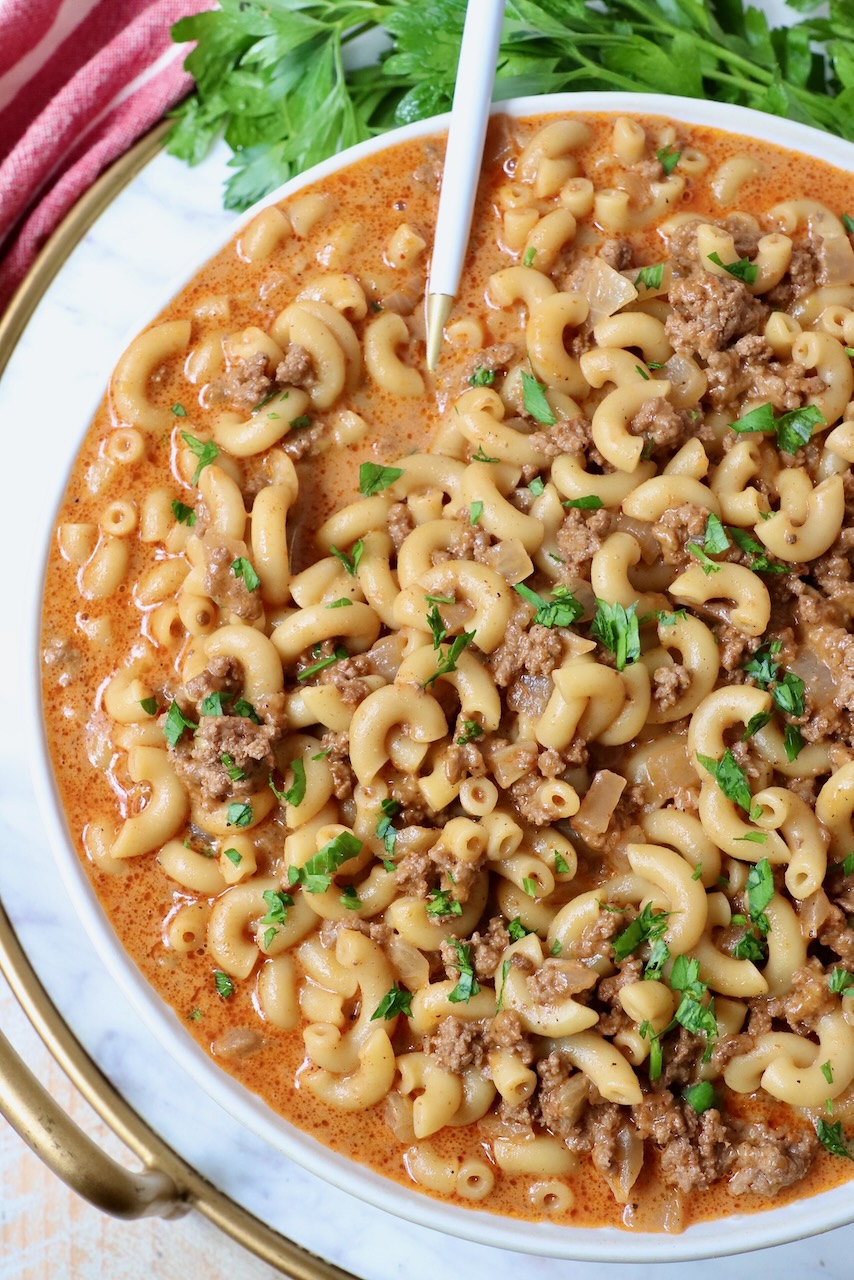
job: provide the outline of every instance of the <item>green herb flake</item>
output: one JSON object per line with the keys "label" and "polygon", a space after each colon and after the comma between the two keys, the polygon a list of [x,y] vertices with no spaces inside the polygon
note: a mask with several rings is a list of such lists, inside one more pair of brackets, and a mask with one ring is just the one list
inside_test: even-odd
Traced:
{"label": "green herb flake", "polygon": [[479,446],[477,451],[472,456],[472,461],[475,461],[487,463],[498,463],[499,459],[496,457],[491,457],[485,454],[482,446]]}
{"label": "green herb flake", "polygon": [[482,501],[475,501],[470,504],[470,524],[473,526],[477,525],[480,520],[483,513],[484,505]]}
{"label": "green herb flake", "polygon": [[537,250],[535,246],[529,246],[525,251],[522,260],[522,265],[526,267],[531,267],[533,264],[537,254]]}
{"label": "green herb flake", "polygon": [[573,593],[566,586],[558,585],[552,590],[550,602],[522,583],[518,583],[513,589],[536,609],[532,622],[549,628],[570,626],[583,616],[584,609]]}
{"label": "green herb flake", "polygon": [[618,962],[624,960],[645,942],[652,941],[662,937],[666,931],[669,912],[654,913],[651,904],[647,903],[637,917],[629,924],[627,928],[615,937],[612,944],[615,958]]}
{"label": "green herb flake", "polygon": [[[281,890],[264,890],[262,896],[268,912],[261,918],[260,923],[275,926],[281,926],[286,923],[287,915],[287,908],[293,905],[293,899],[291,895]],[[265,939],[265,946],[269,946],[269,942]]]}
{"label": "green herb flake", "polygon": [[235,848],[231,848],[224,850],[223,855],[226,858],[235,866],[239,866],[242,861],[242,856]]}
{"label": "green herb flake", "polygon": [[558,850],[554,850],[554,868],[556,874],[565,874],[569,872],[569,865],[564,857]]}
{"label": "green herb flake", "polygon": [[350,556],[334,547],[330,547],[331,554],[341,563],[348,575],[355,576],[364,550],[364,545],[362,539],[358,539],[353,545],[352,552]]}
{"label": "green herb flake", "polygon": [[407,1017],[411,1017],[411,1006],[412,994],[395,981],[390,989],[383,997],[371,1017],[371,1021],[381,1019],[390,1020],[401,1014]]}
{"label": "green herb flake", "polygon": [[353,605],[353,601],[348,597],[342,597],[325,605],[329,609],[333,609],[345,607],[350,607]]}
{"label": "green herb flake", "polygon": [[220,761],[228,776],[232,782],[242,781],[246,776],[245,772],[241,767],[236,765],[232,757],[227,753],[222,753],[220,757]]}
{"label": "green herb flake", "polygon": [[202,1016],[200,1008],[196,1007],[190,1011],[190,1012],[187,1016],[187,1021],[200,1021]]}
{"label": "green herb flake", "polygon": [[213,441],[203,441],[181,430],[180,434],[185,443],[197,459],[197,465],[190,482],[193,486],[197,485],[201,472],[219,456],[220,450]]}
{"label": "green herb flake", "polygon": [[230,568],[236,579],[242,579],[248,591],[255,591],[261,586],[261,580],[250,561],[244,557],[238,557],[231,563]]}
{"label": "green herb flake", "polygon": [[311,415],[304,414],[296,417],[290,421],[289,425],[292,430],[297,430],[305,428],[311,425],[312,421]]}
{"label": "green herb flake", "polygon": [[217,994],[223,999],[227,999],[233,996],[235,990],[234,983],[227,973],[221,970],[214,970],[214,983]]}
{"label": "green herb flake", "polygon": [[647,290],[657,290],[661,287],[663,280],[664,266],[663,262],[642,268],[637,273],[633,282],[636,288],[641,287]]}
{"label": "green herb flake", "polygon": [[539,887],[537,881],[532,877],[525,877],[522,882],[522,887],[525,893],[532,898],[536,898]]}
{"label": "green herb flake", "polygon": [[546,398],[544,386],[532,375],[522,370],[523,399],[525,412],[541,424],[547,426],[553,426],[557,421],[556,416]]}
{"label": "green herb flake", "polygon": [[746,901],[751,921],[757,926],[762,934],[769,933],[770,925],[764,912],[774,895],[774,881],[769,861],[766,857],[750,867],[746,884]]}
{"label": "green herb flake", "polygon": [[392,820],[401,810],[401,804],[396,800],[389,798],[381,801],[381,808],[382,816],[378,819],[376,827],[376,835],[383,843],[384,850],[388,855],[393,855],[397,836],[397,832],[392,824]]}
{"label": "green herb flake", "polygon": [[173,700],[168,709],[165,721],[163,725],[163,733],[168,745],[174,749],[186,730],[191,730],[194,734],[198,727],[197,723],[185,717],[177,702]]}
{"label": "green herb flake", "polygon": [[322,670],[336,663],[345,659],[349,656],[346,649],[342,646],[336,646],[334,653],[303,669],[298,673],[297,678],[298,683],[303,683]]}
{"label": "green herb flake", "polygon": [[545,487],[544,482],[540,476],[535,476],[530,482],[528,486],[529,490],[535,498],[543,494]]}
{"label": "green herb flake", "polygon": [[326,892],[330,887],[333,876],[343,863],[356,856],[362,850],[362,842],[350,832],[344,831],[328,842],[303,865],[299,867],[292,865],[288,867],[288,882],[291,886],[300,884],[306,892],[316,894]]}
{"label": "green herb flake", "polygon": [[527,928],[522,922],[518,915],[509,921],[507,927],[509,936],[512,941],[517,941],[535,931]]}
{"label": "green herb flake", "polygon": [[843,873],[846,877],[854,874],[854,851],[851,851],[838,866],[841,867]]}
{"label": "green herb flake", "polygon": [[242,698],[234,702],[233,707],[233,714],[250,719],[255,724],[260,725],[261,721],[252,705],[246,700]]}
{"label": "green herb flake", "polygon": [[156,715],[158,711],[158,702],[156,697],[152,696],[141,700],[139,705],[147,715],[152,716]]}
{"label": "green herb flake", "polygon": [[306,774],[304,761],[301,757],[297,757],[289,763],[293,780],[291,786],[285,791],[278,790],[274,782],[272,773],[269,777],[269,785],[279,801],[288,805],[297,806],[301,804],[305,797],[306,789]]}
{"label": "green herb flake", "polygon": [[846,213],[844,213],[839,216],[846,231],[849,235],[854,235],[854,217]]}
{"label": "green herb flake", "polygon": [[359,493],[364,496],[372,496],[385,490],[404,474],[404,470],[399,468],[385,466],[369,462],[360,464],[359,475]]}
{"label": "green herb flake", "polygon": [[819,1117],[815,1126],[817,1137],[824,1147],[833,1155],[854,1161],[854,1157],[846,1142],[840,1120],[831,1125]]}
{"label": "green herb flake", "polygon": [[663,1056],[660,1038],[648,1020],[644,1020],[640,1025],[638,1030],[641,1037],[650,1041],[649,1065],[648,1069],[650,1081],[653,1082],[660,1077],[663,1066]]}
{"label": "green herb flake", "polygon": [[244,828],[251,824],[253,817],[253,813],[251,804],[247,802],[233,802],[228,805],[226,812],[226,820],[228,825]]}
{"label": "green herb flake", "polygon": [[771,404],[763,404],[729,425],[738,433],[774,431],[778,448],[793,455],[810,441],[814,428],[826,424],[824,416],[818,406],[808,405],[785,413],[776,418]]}
{"label": "green herb flake", "polygon": [[[750,831],[743,835],[733,838],[738,841],[761,844],[767,843],[768,837],[766,832],[758,831]],[[728,884],[727,880],[724,884]]]}
{"label": "green herb flake", "polygon": [[176,521],[189,527],[193,527],[196,522],[196,513],[194,508],[186,505],[178,500],[173,500],[171,504],[171,508]]}
{"label": "green herb flake", "polygon": [[759,941],[752,932],[747,932],[736,942],[732,952],[733,958],[741,960],[747,960],[755,964],[763,962],[766,957],[765,951]]}
{"label": "green herb flake", "polygon": [[176,402],[171,407],[171,412],[175,417],[184,418],[187,416],[186,410],[182,404]]}
{"label": "green herb flake", "polygon": [[468,1003],[473,996],[479,993],[480,989],[475,977],[471,961],[471,947],[452,937],[446,940],[452,944],[456,953],[455,966],[458,970],[460,976],[453,990],[449,993],[448,1000],[452,1003]]}
{"label": "green herb flake", "polygon": [[571,509],[592,510],[600,510],[603,506],[602,499],[596,495],[586,495],[575,499],[568,499],[563,501],[562,504],[565,508]]}
{"label": "green herb flake", "polygon": [[358,911],[361,906],[361,901],[355,887],[351,884],[343,887],[339,900],[340,904],[349,910]]}
{"label": "green herb flake", "polygon": [[450,891],[435,889],[428,892],[428,903],[426,911],[429,918],[447,918],[453,916],[460,916],[462,912],[462,904],[451,895]]}
{"label": "green herb flake", "polygon": [[636,371],[640,376],[644,380],[649,381],[650,377],[649,373],[640,365],[635,366]]}
{"label": "green herb flake", "polygon": [[497,995],[496,1006],[496,1013],[502,1012],[503,1007],[504,992],[507,978],[511,967],[511,962],[508,958],[502,962],[501,969],[501,980]]}
{"label": "green herb flake", "polygon": [[796,725],[791,724],[787,724],[784,731],[784,747],[788,761],[793,761],[797,759],[805,744],[800,728]]}
{"label": "green herb flake", "polygon": [[761,808],[753,808],[751,795],[745,772],[738,765],[731,751],[728,747],[719,761],[707,756],[697,753],[697,758],[702,767],[713,776],[718,786],[725,796],[747,812],[752,820],[761,815]]}
{"label": "green herb flake", "polygon": [[710,1109],[720,1107],[714,1087],[710,1081],[704,1080],[683,1089],[682,1096],[698,1115]]}
{"label": "green herb flake", "polygon": [[833,1073],[830,1061],[827,1061],[820,1066],[821,1071],[828,1084],[833,1084]]}
{"label": "green herb flake", "polygon": [[854,976],[844,968],[838,966],[833,969],[828,977],[828,987],[831,993],[843,995],[843,997],[854,995]]}
{"label": "green herb flake", "polygon": [[597,598],[597,609],[591,625],[590,633],[593,638],[615,655],[615,666],[618,671],[623,671],[628,664],[636,662],[640,657],[640,642],[638,620],[636,616],[637,601],[626,608],[619,603],[611,604]]}
{"label": "green herb flake", "polygon": [[664,147],[656,151],[656,157],[661,165],[664,172],[667,176],[671,175],[681,156],[681,151],[668,147]]}
{"label": "green herb flake", "polygon": [[716,251],[708,255],[709,260],[735,278],[748,286],[754,285],[758,277],[758,266],[745,257],[730,263],[724,263]]}
{"label": "green herb flake", "polygon": [[483,366],[477,366],[469,379],[470,385],[477,387],[488,386],[492,386],[495,380],[495,372]]}
{"label": "green herb flake", "polygon": [[457,668],[457,661],[465,649],[474,639],[476,632],[464,632],[457,636],[440,659],[436,671],[424,682],[422,687],[427,689],[443,675],[453,673]]}
{"label": "green herb flake", "polygon": [[660,626],[667,627],[673,626],[687,617],[687,608],[681,608],[671,612],[657,611],[655,616]]}

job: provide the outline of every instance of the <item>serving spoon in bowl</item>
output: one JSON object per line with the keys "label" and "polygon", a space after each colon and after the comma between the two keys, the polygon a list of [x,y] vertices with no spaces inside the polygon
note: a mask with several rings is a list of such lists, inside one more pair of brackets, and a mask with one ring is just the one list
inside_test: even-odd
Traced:
{"label": "serving spoon in bowl", "polygon": [[454,306],[468,244],[492,96],[505,0],[469,0],[460,50],[441,187],[426,301],[426,355],[428,369],[435,369],[441,350],[444,327]]}

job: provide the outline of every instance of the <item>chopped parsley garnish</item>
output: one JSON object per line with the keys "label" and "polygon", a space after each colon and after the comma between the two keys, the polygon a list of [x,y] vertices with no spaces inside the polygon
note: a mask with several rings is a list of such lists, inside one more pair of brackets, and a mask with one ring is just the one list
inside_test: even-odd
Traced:
{"label": "chopped parsley garnish", "polygon": [[693,882],[701,879],[703,871],[703,866],[702,862],[698,862],[695,866],[691,878]]}
{"label": "chopped parsley garnish", "polygon": [[240,698],[234,702],[232,710],[235,715],[241,716],[250,719],[253,723],[261,725],[261,721],[252,705],[245,698]]}
{"label": "chopped parsley garnish", "polygon": [[244,557],[238,557],[231,563],[230,568],[236,579],[242,579],[248,591],[256,591],[260,586],[261,582],[260,578],[249,560]]}
{"label": "chopped parsley garnish", "polygon": [[463,746],[472,742],[484,734],[484,729],[475,721],[466,719],[462,721],[463,731],[456,739],[456,745]]}
{"label": "chopped parsley garnish", "polygon": [[341,895],[339,897],[339,901],[347,910],[358,910],[362,904],[354,885],[350,884],[343,887]]}
{"label": "chopped parsley garnish", "polygon": [[172,511],[176,521],[189,527],[193,527],[196,522],[196,513],[194,508],[186,505],[178,500],[173,500],[171,504]]}
{"label": "chopped parsley garnish", "polygon": [[495,380],[495,372],[483,366],[478,366],[469,378],[469,384],[476,387],[485,386],[492,386]]}
{"label": "chopped parsley garnish", "polygon": [[728,550],[730,546],[727,534],[720,520],[714,513],[710,513],[707,518],[702,545],[694,541],[688,541],[687,550],[698,559],[706,575],[720,571],[721,566],[712,560],[710,556],[720,554]]}
{"label": "chopped parsley garnish", "polygon": [[402,806],[396,799],[383,799],[381,803],[382,816],[378,819],[376,827],[376,835],[383,843],[385,851],[389,856],[393,855],[398,831],[392,826],[392,820],[401,810]]}
{"label": "chopped parsley garnish", "polygon": [[426,910],[428,916],[432,918],[439,918],[453,916],[458,916],[462,914],[462,904],[454,898],[449,890],[433,889],[428,894],[429,901]]}
{"label": "chopped parsley garnish", "polygon": [[569,870],[569,865],[564,857],[558,850],[554,850],[554,869],[557,874],[566,874]]}
{"label": "chopped parsley garnish", "polygon": [[654,1031],[652,1025],[648,1020],[644,1020],[639,1027],[639,1033],[642,1038],[648,1038],[650,1042],[649,1065],[649,1078],[652,1083],[661,1076],[663,1064],[663,1058],[660,1035]]}
{"label": "chopped parsley garnish", "polygon": [[681,156],[681,151],[668,147],[664,147],[656,151],[656,156],[664,171],[665,175],[671,175]]}
{"label": "chopped parsley garnish", "polygon": [[543,494],[545,486],[544,482],[540,476],[535,476],[530,482],[528,486],[529,490],[536,498]]}
{"label": "chopped parsley garnish", "polygon": [[750,918],[764,936],[769,932],[770,924],[764,912],[774,895],[774,881],[769,861],[765,857],[750,868],[746,884],[746,902]]}
{"label": "chopped parsley garnish", "polygon": [[523,583],[517,583],[513,589],[536,609],[532,622],[549,628],[570,626],[582,616],[584,611],[583,607],[572,592],[564,586],[558,585],[551,591],[551,600],[548,601]]}
{"label": "chopped parsley garnish", "polygon": [[546,398],[544,386],[532,375],[522,370],[523,399],[525,412],[541,424],[547,426],[553,426],[557,422],[557,418]]}
{"label": "chopped parsley garnish", "polygon": [[448,633],[446,627],[436,604],[432,604],[430,608],[427,612],[427,621],[433,637],[433,649],[438,650]]}
{"label": "chopped parsley garnish", "polygon": [[619,962],[625,959],[647,941],[654,941],[662,937],[667,929],[668,912],[653,913],[651,904],[647,903],[637,917],[619,934],[614,939],[612,945],[615,957]]}
{"label": "chopped parsley garnish", "polygon": [[637,273],[635,277],[634,282],[636,288],[640,286],[648,290],[655,290],[660,288],[663,280],[664,264],[661,263],[641,268]]}
{"label": "chopped parsley garnish", "polygon": [[817,406],[809,405],[784,413],[780,417],[776,417],[771,403],[767,403],[758,407],[729,425],[736,433],[774,431],[778,448],[792,454],[808,443],[816,426],[825,425],[826,421],[821,411]]}
{"label": "chopped parsley garnish", "polygon": [[848,876],[854,874],[854,851],[851,851],[838,866],[842,869],[843,875]]}
{"label": "chopped parsley garnish", "polygon": [[591,625],[590,635],[615,655],[615,663],[617,671],[622,671],[629,664],[637,661],[641,654],[638,621],[636,616],[637,602],[632,603],[627,609],[619,603],[611,604],[597,598],[597,609]]}
{"label": "chopped parsley garnish", "polygon": [[480,988],[475,977],[471,961],[471,947],[455,939],[446,939],[451,942],[456,952],[455,966],[459,972],[459,978],[454,988],[449,994],[448,998],[451,1003],[468,1003],[473,995],[479,994]]}
{"label": "chopped parsley garnish", "polygon": [[789,566],[779,564],[769,559],[765,548],[745,531],[735,527],[727,526],[727,530],[733,541],[745,555],[749,557],[749,568],[755,572],[774,573],[786,573],[790,571]]}
{"label": "chopped parsley garnish", "polygon": [[477,525],[483,513],[484,505],[482,501],[473,501],[470,505],[470,524],[473,526]]}
{"label": "chopped parsley garnish", "polygon": [[827,1061],[821,1065],[821,1071],[828,1084],[833,1084],[833,1073],[830,1061]]}
{"label": "chopped parsley garnish", "polygon": [[196,485],[203,469],[214,461],[221,451],[213,441],[204,442],[182,430],[181,437],[198,460],[196,468],[191,479],[191,484]]}
{"label": "chopped parsley garnish", "polygon": [[840,215],[842,223],[846,231],[850,235],[854,235],[854,219],[851,215],[844,213]]}
{"label": "chopped parsley garnish", "polygon": [[697,752],[697,758],[702,767],[713,776],[718,786],[725,796],[747,812],[752,820],[761,815],[761,807],[752,807],[752,798],[745,773],[736,762],[731,750],[727,747],[720,761]]}
{"label": "chopped parsley garnish", "polygon": [[219,690],[206,696],[200,705],[200,714],[204,716],[222,716],[226,713],[223,708],[223,695]]}
{"label": "chopped parsley garnish", "polygon": [[251,804],[247,802],[234,802],[229,804],[226,813],[226,819],[228,826],[247,827],[251,824],[253,817],[253,813]]}
{"label": "chopped parsley garnish", "polygon": [[426,689],[443,675],[453,673],[456,669],[458,660],[464,650],[474,639],[476,632],[464,632],[455,637],[453,641],[439,661],[436,671],[421,686]]}
{"label": "chopped parsley garnish", "polygon": [[601,509],[604,504],[598,495],[587,495],[574,499],[563,500],[562,504],[566,509],[596,510]]}
{"label": "chopped parsley garnish", "polygon": [[183,405],[176,402],[171,407],[171,411],[174,416],[181,418],[187,417],[186,411]]}
{"label": "chopped parsley garnish", "polygon": [[800,729],[797,725],[787,724],[784,731],[784,747],[787,758],[790,762],[796,760],[804,745],[804,740]]}
{"label": "chopped parsley garnish", "polygon": [[334,874],[343,863],[356,856],[362,850],[362,842],[350,832],[344,831],[328,842],[303,865],[299,867],[292,865],[288,867],[288,885],[300,884],[309,893],[323,893],[329,889]]}
{"label": "chopped parsley garnish", "polygon": [[820,1117],[815,1124],[816,1135],[824,1147],[832,1154],[850,1160],[854,1160],[854,1155],[848,1147],[843,1133],[841,1121],[838,1121],[831,1125]]}
{"label": "chopped parsley garnish", "polygon": [[334,546],[330,547],[331,554],[341,563],[348,575],[355,576],[364,550],[364,545],[361,538],[353,544],[352,555],[348,556],[345,552],[340,551]]}
{"label": "chopped parsley garnish", "polygon": [[150,716],[156,715],[158,710],[158,705],[157,698],[153,696],[140,700],[140,705],[144,712]]}
{"label": "chopped parsley garnish", "polygon": [[710,1081],[704,1080],[695,1084],[684,1087],[682,1096],[698,1115],[708,1110],[719,1106],[714,1087]]}
{"label": "chopped parsley garnish", "polygon": [[677,622],[684,620],[687,615],[687,608],[681,608],[671,612],[657,611],[655,616],[659,624],[666,627],[676,625]]}
{"label": "chopped parsley garnish", "polygon": [[[766,832],[758,831],[750,831],[743,835],[733,838],[738,841],[763,844],[767,842],[768,837]],[[725,887],[729,882],[723,878],[718,878],[723,882]]]}
{"label": "chopped parsley garnish", "polygon": [[844,996],[854,996],[854,975],[844,968],[838,966],[833,969],[828,978],[828,987],[830,992]]}
{"label": "chopped parsley garnish", "polygon": [[307,414],[302,414],[290,421],[289,425],[292,430],[298,430],[310,426],[312,422],[311,416]]}
{"label": "chopped parsley garnish", "polygon": [[383,997],[371,1017],[371,1021],[381,1019],[389,1020],[401,1014],[411,1017],[411,1006],[412,994],[406,989],[402,987],[395,981],[390,989]]}
{"label": "chopped parsley garnish", "polygon": [[796,717],[804,714],[804,692],[805,688],[804,681],[793,672],[787,671],[781,679],[777,678],[777,682],[771,691],[775,703],[779,710]]}
{"label": "chopped parsley garnish", "polygon": [[504,993],[506,982],[511,966],[511,962],[508,958],[502,962],[501,971],[501,980],[497,995],[496,1006],[496,1013],[501,1012],[503,1005]]}
{"label": "chopped parsley garnish", "polygon": [[636,371],[642,379],[647,381],[650,380],[649,374],[644,370],[642,366],[636,365],[635,367]]}
{"label": "chopped parsley garnish", "polygon": [[757,649],[752,658],[744,664],[744,671],[755,680],[760,688],[764,689],[776,679],[780,664],[772,659],[782,650],[782,641],[774,641]]}
{"label": "chopped parsley garnish", "polygon": [[232,757],[227,753],[222,753],[220,757],[221,764],[225,770],[227,775],[232,782],[242,781],[246,776],[245,772],[240,766],[236,765]]}
{"label": "chopped parsley garnish", "polygon": [[526,927],[518,916],[509,921],[507,928],[511,941],[517,941],[535,931]]}
{"label": "chopped parsley garnish", "polygon": [[522,882],[522,887],[525,893],[532,898],[536,898],[539,886],[536,880],[532,877],[525,877]]}
{"label": "chopped parsley garnish", "polygon": [[187,1016],[187,1020],[192,1021],[199,1021],[201,1018],[201,1010],[196,1006]]}
{"label": "chopped parsley garnish", "polygon": [[343,646],[336,646],[334,653],[301,670],[297,676],[297,681],[300,683],[304,682],[320,671],[339,661],[346,659],[349,655]]}
{"label": "chopped parsley garnish", "polygon": [[332,609],[344,607],[350,607],[353,605],[353,601],[348,597],[342,597],[326,605],[327,609]]}
{"label": "chopped parsley garnish", "polygon": [[703,1034],[709,1039],[716,1038],[718,1031],[713,999],[707,1006],[703,1001],[708,991],[708,985],[699,980],[699,961],[694,958],[690,959],[683,955],[678,955],[675,960],[670,975],[670,984],[673,990],[681,992],[682,997],[673,1020],[693,1034]]}
{"label": "chopped parsley garnish", "polygon": [[[268,912],[260,919],[260,925],[281,926],[286,923],[287,913],[287,908],[293,905],[293,899],[291,895],[283,891],[265,890],[262,895]],[[276,927],[272,927],[266,930],[264,937],[264,944],[265,948],[269,947],[277,931]]]}
{"label": "chopped parsley garnish", "polygon": [[643,980],[657,980],[661,977],[664,966],[670,957],[670,951],[662,936],[653,941],[648,960],[644,968]]}
{"label": "chopped parsley garnish", "polygon": [[239,866],[242,861],[242,856],[235,848],[231,848],[224,850],[223,855],[226,858],[235,866]]}
{"label": "chopped parsley garnish", "polygon": [[383,491],[389,487],[404,474],[404,469],[384,466],[370,462],[360,464],[359,475],[359,493],[364,496],[371,496]]}
{"label": "chopped parsley garnish", "polygon": [[709,260],[723,269],[729,274],[746,285],[751,286],[755,283],[758,277],[758,266],[745,257],[730,263],[724,263],[716,251],[708,255]]}
{"label": "chopped parsley garnish", "polygon": [[482,446],[479,446],[475,454],[472,455],[472,461],[478,461],[486,463],[496,463],[500,460],[495,457],[491,457],[485,454]]}
{"label": "chopped parsley garnish", "polygon": [[194,733],[198,727],[196,723],[185,716],[177,702],[173,700],[168,710],[163,727],[164,736],[169,746],[174,748],[186,730],[190,730]]}
{"label": "chopped parsley garnish", "polygon": [[296,757],[290,764],[293,777],[292,785],[285,791],[277,790],[271,773],[268,783],[279,801],[290,805],[297,806],[301,804],[305,796],[306,790],[306,776],[304,760],[300,757]]}
{"label": "chopped parsley garnish", "polygon": [[526,267],[531,267],[535,259],[537,252],[536,246],[529,246],[525,251],[522,260],[522,265]]}
{"label": "chopped parsley garnish", "polygon": [[756,964],[765,960],[765,952],[760,942],[752,932],[746,932],[736,943],[733,949],[732,954],[735,959],[747,960]]}
{"label": "chopped parsley garnish", "polygon": [[227,973],[221,970],[214,970],[214,982],[216,991],[219,996],[224,999],[228,999],[233,995],[235,990],[234,983]]}

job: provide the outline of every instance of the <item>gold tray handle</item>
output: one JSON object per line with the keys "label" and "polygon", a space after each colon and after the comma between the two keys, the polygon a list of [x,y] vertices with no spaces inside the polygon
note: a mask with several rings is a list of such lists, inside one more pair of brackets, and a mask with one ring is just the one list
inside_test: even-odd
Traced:
{"label": "gold tray handle", "polygon": [[134,1219],[148,1216],[177,1217],[187,1212],[190,1206],[182,1197],[176,1183],[163,1172],[148,1167],[136,1172],[126,1169],[101,1150],[97,1143],[76,1125],[35,1077],[0,1031],[0,1112],[29,1147],[64,1183],[98,1209],[120,1219]]}

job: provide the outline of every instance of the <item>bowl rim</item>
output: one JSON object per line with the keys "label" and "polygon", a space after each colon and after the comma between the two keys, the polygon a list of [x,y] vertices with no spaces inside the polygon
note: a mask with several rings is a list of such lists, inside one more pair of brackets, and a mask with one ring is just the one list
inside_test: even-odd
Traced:
{"label": "bowl rim", "polygon": [[[45,508],[51,512],[39,549],[39,579],[28,623],[29,686],[37,713],[31,747],[31,766],[38,805],[64,886],[101,960],[163,1049],[214,1101],[257,1136],[318,1177],[388,1213],[440,1232],[492,1247],[569,1260],[609,1262],[689,1261],[753,1251],[815,1235],[854,1222],[854,1207],[846,1184],[781,1207],[693,1224],[679,1235],[536,1222],[448,1204],[386,1177],[334,1151],[288,1122],[221,1068],[185,1031],[177,1014],[152,988],[120,945],[75,850],[53,774],[42,710],[40,646],[41,611],[47,558],[57,513],[83,434],[88,428],[104,389],[77,430],[69,434],[68,466],[59,476]],[[854,144],[809,126],[731,104],[664,95],[601,92],[533,95],[493,103],[491,114],[518,117],[571,113],[652,116],[739,134],[854,172]],[[289,197],[342,168],[401,143],[447,131],[450,115],[445,113],[381,134],[333,156],[278,187],[204,242],[192,267],[166,285],[156,315],[260,210]],[[112,372],[106,368],[103,387]]]}

